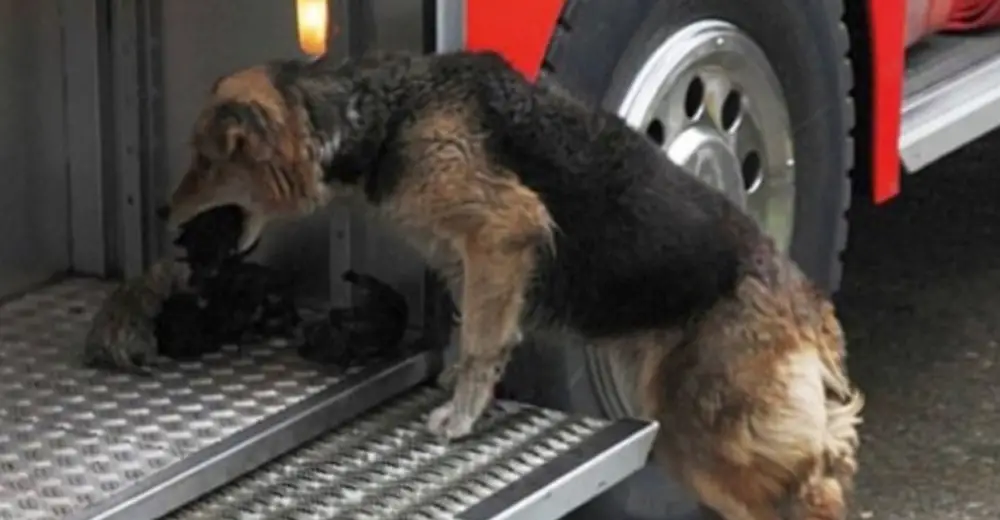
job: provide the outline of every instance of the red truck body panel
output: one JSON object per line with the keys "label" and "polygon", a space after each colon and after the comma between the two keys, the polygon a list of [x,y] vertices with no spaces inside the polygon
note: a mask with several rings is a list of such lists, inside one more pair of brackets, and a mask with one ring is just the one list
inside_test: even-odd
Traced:
{"label": "red truck body panel", "polygon": [[[906,0],[868,0],[872,73],[872,114],[868,124],[872,125],[872,149],[871,168],[873,197],[876,203],[887,201],[900,192],[901,168],[899,153],[899,143],[905,58]],[[861,113],[858,124],[865,124],[866,118]]]}
{"label": "red truck body panel", "polygon": [[[860,113],[859,124],[871,124],[872,146],[871,168],[872,174],[872,196],[876,202],[885,202],[899,193],[901,172],[898,148],[905,60],[906,0],[867,0],[868,6],[872,62],[876,64],[873,68],[871,85],[873,108],[870,120]],[[490,49],[500,52],[519,70],[530,79],[536,79],[565,0],[467,0],[466,17],[466,47],[473,50]]]}
{"label": "red truck body panel", "polygon": [[547,47],[557,22],[565,0],[466,0],[466,47],[472,50],[483,50],[488,49],[498,51],[528,78],[534,80],[537,76],[542,64]]}

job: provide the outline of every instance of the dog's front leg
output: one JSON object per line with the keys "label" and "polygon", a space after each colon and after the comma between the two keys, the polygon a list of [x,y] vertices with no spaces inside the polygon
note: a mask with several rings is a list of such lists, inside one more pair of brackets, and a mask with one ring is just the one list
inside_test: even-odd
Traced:
{"label": "dog's front leg", "polygon": [[499,380],[508,361],[510,352],[520,338],[519,323],[524,306],[526,285],[534,267],[534,251],[532,247],[512,248],[493,243],[469,240],[464,248],[461,305],[461,322],[459,326],[459,358],[452,371],[454,379],[452,399],[432,412],[428,425],[432,432],[449,439],[459,438],[469,433],[492,399],[495,385]]}

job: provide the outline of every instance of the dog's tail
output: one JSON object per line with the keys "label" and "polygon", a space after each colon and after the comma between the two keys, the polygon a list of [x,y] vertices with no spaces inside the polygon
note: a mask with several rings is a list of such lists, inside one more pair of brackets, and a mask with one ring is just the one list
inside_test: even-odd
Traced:
{"label": "dog's tail", "polygon": [[708,315],[688,342],[673,348],[647,349],[640,376],[645,412],[665,425],[657,442],[657,457],[698,493],[699,499],[727,519],[846,520],[847,501],[857,465],[856,454],[859,442],[857,428],[864,403],[861,393],[850,383],[845,366],[842,334],[832,312],[822,319],[790,320],[763,285],[748,283],[737,300],[722,303]]}
{"label": "dog's tail", "polygon": [[825,435],[822,442],[822,456],[806,475],[791,500],[792,513],[790,517],[796,520],[842,520],[847,517],[847,495],[851,490],[853,479],[857,469],[856,453],[859,445],[858,426],[861,422],[860,414],[864,406],[864,398],[860,391],[853,387],[848,379],[839,356],[822,356],[821,376],[826,397],[826,416]]}
{"label": "dog's tail", "polygon": [[751,441],[746,444],[754,455],[751,465],[762,479],[773,484],[772,490],[784,490],[774,497],[783,511],[782,517],[791,520],[846,520],[848,516],[848,501],[857,467],[856,455],[859,444],[858,426],[861,422],[860,414],[864,405],[863,395],[849,381],[840,356],[832,352],[824,352],[821,344],[818,351],[794,353],[787,361],[786,370],[778,374],[784,385],[784,396],[774,401],[770,409],[750,420]]}

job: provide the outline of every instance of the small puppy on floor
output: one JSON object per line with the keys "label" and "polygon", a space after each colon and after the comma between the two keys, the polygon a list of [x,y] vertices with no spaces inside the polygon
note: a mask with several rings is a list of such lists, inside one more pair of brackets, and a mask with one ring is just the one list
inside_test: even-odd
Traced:
{"label": "small puppy on floor", "polygon": [[83,364],[90,366],[113,367],[136,373],[148,372],[149,368],[159,353],[156,331],[156,318],[168,298],[177,293],[188,290],[189,268],[183,263],[165,259],[152,265],[144,274],[125,281],[113,290],[95,314],[83,345]]}
{"label": "small puppy on floor", "polygon": [[726,520],[842,519],[846,516],[845,495],[855,472],[862,397],[845,375],[844,339],[832,306],[745,213],[720,194],[673,165],[661,151],[619,119],[527,81],[496,54],[460,52],[440,55],[374,54],[343,63],[280,61],[245,69],[218,79],[194,127],[191,165],[172,196],[169,219],[175,227],[216,206],[235,203],[246,212],[241,247],[252,245],[269,220],[306,215],[340,196],[357,196],[398,230],[446,281],[460,310],[460,353],[451,400],[431,414],[429,428],[448,439],[467,435],[492,398],[494,388],[523,331],[567,331],[637,363],[641,376],[636,390],[644,415],[662,424],[654,455]]}

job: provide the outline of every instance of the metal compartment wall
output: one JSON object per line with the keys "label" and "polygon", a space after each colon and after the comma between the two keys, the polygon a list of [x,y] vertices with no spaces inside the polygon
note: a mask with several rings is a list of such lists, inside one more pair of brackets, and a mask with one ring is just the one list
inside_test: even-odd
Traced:
{"label": "metal compartment wall", "polygon": [[66,155],[62,39],[58,0],[0,0],[0,214],[0,297],[17,292],[69,268],[69,183]]}

